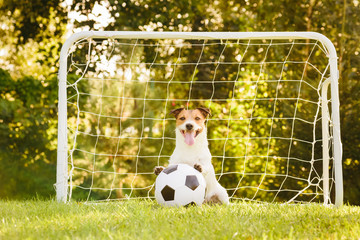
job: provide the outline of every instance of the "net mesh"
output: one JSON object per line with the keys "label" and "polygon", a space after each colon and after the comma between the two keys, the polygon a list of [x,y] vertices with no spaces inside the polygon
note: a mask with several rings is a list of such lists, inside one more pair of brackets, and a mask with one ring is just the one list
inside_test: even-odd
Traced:
{"label": "net mesh", "polygon": [[[68,127],[69,199],[88,201],[104,201],[120,199],[153,198],[155,176],[152,169],[159,165],[166,166],[175,146],[175,119],[167,114],[171,109],[182,107],[193,108],[202,106],[210,108],[212,115],[207,122],[209,147],[213,157],[212,161],[219,181],[227,190],[232,199],[242,199],[261,202],[323,202],[321,111],[321,85],[330,75],[327,53],[321,43],[311,40],[219,40],[147,39],[96,39],[88,38],[80,40],[73,45],[68,54],[67,97],[68,107]],[[330,189],[334,181],[330,173]],[[330,153],[330,172],[333,160]]]}

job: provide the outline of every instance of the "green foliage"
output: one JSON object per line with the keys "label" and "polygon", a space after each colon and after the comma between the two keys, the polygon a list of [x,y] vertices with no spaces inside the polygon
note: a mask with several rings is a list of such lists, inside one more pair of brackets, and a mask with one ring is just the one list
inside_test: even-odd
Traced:
{"label": "green foliage", "polygon": [[[43,31],[47,29],[48,26],[45,26],[50,22],[49,20],[54,17],[53,12],[57,15],[57,18],[63,18],[64,20],[65,13],[63,9],[60,5],[61,1],[59,0],[42,0],[22,1],[18,1],[8,0],[0,3],[0,12],[3,14],[14,17],[16,19],[15,28],[14,30],[20,34],[18,36],[19,44],[25,44],[29,39],[42,40],[39,36],[41,36]],[[62,34],[62,31],[58,31],[54,34]]]}
{"label": "green foliage", "polygon": [[59,5],[62,1],[56,0],[17,1],[9,0],[0,4],[0,21],[3,23],[0,28],[0,44],[2,48],[0,63],[0,68],[7,69],[13,78],[20,78],[24,76],[32,76],[41,80],[46,80],[48,76],[57,72],[58,63],[60,48],[64,40],[62,37],[66,28],[66,12],[64,8]]}
{"label": "green foliage", "polygon": [[14,81],[6,71],[0,69],[0,81],[1,85],[0,89],[1,123],[0,163],[2,167],[0,171],[0,180],[3,184],[0,193],[0,198],[19,198],[30,197],[37,193],[40,196],[49,196],[53,194],[53,186],[48,182],[54,182],[55,176],[56,144],[56,122],[57,81],[54,77],[45,82],[42,82],[31,77],[24,77]]}

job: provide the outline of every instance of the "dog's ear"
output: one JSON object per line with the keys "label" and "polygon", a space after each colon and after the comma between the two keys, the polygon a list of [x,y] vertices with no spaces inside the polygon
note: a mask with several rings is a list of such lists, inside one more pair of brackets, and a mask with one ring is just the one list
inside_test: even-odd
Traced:
{"label": "dog's ear", "polygon": [[197,107],[199,108],[195,108],[197,109],[202,113],[205,118],[209,115],[211,116],[210,109],[201,107]]}
{"label": "dog's ear", "polygon": [[169,112],[169,114],[171,114],[175,116],[176,119],[177,117],[180,113],[183,109],[184,111],[184,108],[176,108],[178,109],[174,109]]}

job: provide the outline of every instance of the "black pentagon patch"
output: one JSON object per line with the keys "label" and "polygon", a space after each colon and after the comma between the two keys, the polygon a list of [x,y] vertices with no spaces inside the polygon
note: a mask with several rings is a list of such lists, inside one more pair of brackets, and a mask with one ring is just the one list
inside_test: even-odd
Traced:
{"label": "black pentagon patch", "polygon": [[192,206],[196,206],[198,205],[194,202],[192,202],[183,206],[187,208]]}
{"label": "black pentagon patch", "polygon": [[186,177],[186,180],[185,185],[194,191],[199,185],[199,183],[197,177],[194,175],[190,175]]}
{"label": "black pentagon patch", "polygon": [[163,197],[165,201],[170,201],[174,200],[175,194],[175,190],[170,187],[167,184],[161,191],[162,197]]}
{"label": "black pentagon patch", "polygon": [[164,173],[166,174],[170,174],[170,173],[175,171],[176,169],[177,171],[178,165],[173,165],[163,170]]}

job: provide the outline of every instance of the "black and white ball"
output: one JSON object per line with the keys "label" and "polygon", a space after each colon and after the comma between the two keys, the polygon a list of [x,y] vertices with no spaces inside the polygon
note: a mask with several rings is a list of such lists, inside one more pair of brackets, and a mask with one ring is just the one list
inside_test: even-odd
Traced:
{"label": "black and white ball", "polygon": [[167,206],[183,206],[191,204],[201,205],[204,202],[206,185],[205,179],[201,173],[192,167],[186,164],[173,164],[175,165],[170,165],[159,174],[156,180],[155,185],[155,197],[158,203]]}

